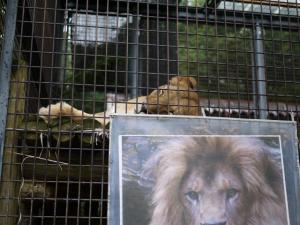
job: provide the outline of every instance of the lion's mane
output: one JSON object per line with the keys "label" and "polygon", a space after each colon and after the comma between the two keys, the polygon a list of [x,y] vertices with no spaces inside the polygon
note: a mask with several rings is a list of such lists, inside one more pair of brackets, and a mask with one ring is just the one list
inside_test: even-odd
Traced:
{"label": "lion's mane", "polygon": [[[151,207],[152,208],[150,225],[187,225],[184,213],[184,208],[179,195],[179,191],[181,187],[182,181],[189,171],[191,164],[197,160],[204,162],[207,160],[215,159],[215,163],[221,162],[226,163],[239,172],[245,193],[247,193],[247,202],[244,202],[242,207],[244,211],[240,216],[244,216],[246,223],[240,224],[231,221],[241,221],[237,218],[228,218],[228,225],[287,225],[285,203],[284,196],[282,172],[280,162],[273,152],[263,142],[256,138],[216,137],[181,137],[176,140],[172,139],[169,143],[164,144],[159,151],[152,156],[146,163],[141,176],[145,181],[152,182]],[[227,215],[230,217],[230,211]]]}

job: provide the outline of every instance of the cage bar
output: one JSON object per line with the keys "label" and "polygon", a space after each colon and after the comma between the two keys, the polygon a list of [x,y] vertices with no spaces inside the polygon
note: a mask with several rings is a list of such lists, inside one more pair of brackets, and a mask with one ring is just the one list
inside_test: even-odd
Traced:
{"label": "cage bar", "polygon": [[[299,1],[243,1],[181,0],[57,0],[53,1],[31,0],[7,1],[5,37],[1,44],[3,54],[0,71],[1,85],[1,135],[4,154],[3,167],[7,173],[1,188],[0,203],[0,221],[7,224],[28,225],[79,225],[107,224],[108,190],[108,177],[109,115],[114,112],[129,113],[180,114],[180,109],[186,109],[187,114],[193,112],[205,116],[255,119],[288,120],[300,121],[299,111],[300,87],[300,56]],[[170,80],[177,76],[189,76],[191,80],[188,89],[173,85]],[[54,116],[46,109],[62,111],[67,104],[72,105],[71,114]],[[147,105],[137,97],[146,96],[153,93],[153,104]],[[172,93],[178,96],[184,92],[189,96],[187,103],[172,98]],[[190,100],[195,93],[199,98],[195,107]],[[12,15],[18,16],[13,23]],[[7,103],[11,104],[7,113]],[[165,94],[166,99],[159,98]]]}

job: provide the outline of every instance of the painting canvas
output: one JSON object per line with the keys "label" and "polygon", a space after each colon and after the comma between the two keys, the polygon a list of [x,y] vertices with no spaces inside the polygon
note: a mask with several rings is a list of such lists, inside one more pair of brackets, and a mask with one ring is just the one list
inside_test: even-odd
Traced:
{"label": "painting canvas", "polygon": [[[264,225],[284,225],[299,224],[299,201],[299,181],[297,159],[295,124],[291,122],[282,123],[278,122],[239,120],[209,118],[140,116],[136,117],[115,115],[112,121],[110,157],[111,157],[110,172],[109,224],[132,225],[194,225],[198,224],[243,225],[259,224]],[[283,134],[284,127],[289,129]],[[138,123],[139,119],[143,119],[143,123]],[[291,136],[286,135],[289,131]]]}

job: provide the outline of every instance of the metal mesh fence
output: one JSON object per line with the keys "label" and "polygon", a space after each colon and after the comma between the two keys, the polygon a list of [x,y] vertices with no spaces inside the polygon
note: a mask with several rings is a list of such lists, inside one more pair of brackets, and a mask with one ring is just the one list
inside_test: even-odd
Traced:
{"label": "metal mesh fence", "polygon": [[[209,116],[299,121],[300,75],[300,2],[295,0],[276,0],[268,1],[246,0],[221,1],[199,0],[51,0],[19,0],[14,49],[5,137],[0,205],[0,223],[10,225],[107,224],[108,144],[107,126],[109,112],[116,111],[121,103],[125,113],[131,109],[127,100],[134,99],[131,103],[138,103],[138,96],[148,95],[177,75],[193,77],[198,84],[187,90],[200,96],[197,114]],[[50,112],[41,117],[38,109],[63,101],[91,115],[61,114],[54,118]],[[163,103],[157,94],[157,106],[154,110],[146,109],[145,113],[181,114],[172,108],[184,104],[179,100],[172,105],[168,95],[165,111],[160,110]],[[65,106],[59,103],[58,108],[60,113]]]}

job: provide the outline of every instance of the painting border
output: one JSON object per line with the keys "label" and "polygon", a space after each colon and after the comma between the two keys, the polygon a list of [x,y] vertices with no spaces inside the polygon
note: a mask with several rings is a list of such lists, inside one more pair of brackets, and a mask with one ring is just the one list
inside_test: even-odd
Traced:
{"label": "painting border", "polygon": [[[281,153],[281,160],[283,168],[283,173],[284,185],[288,223],[291,224],[300,225],[300,217],[297,212],[300,210],[299,205],[299,167],[297,146],[296,123],[291,121],[250,120],[245,119],[241,119],[202,117],[170,116],[144,115],[116,115],[112,115],[112,120],[110,130],[110,145],[109,176],[108,225],[122,225],[122,197],[119,193],[122,193],[120,170],[122,166],[120,158],[120,152],[123,136],[246,136],[265,137],[269,136],[273,137],[275,136],[279,137]],[[225,135],[226,128],[225,124],[240,127],[255,128],[254,130],[250,129],[246,132],[242,129],[237,129],[229,135]],[[219,130],[212,132],[214,126],[217,127],[216,123],[221,123],[225,128],[223,131]],[[147,125],[157,125],[155,130],[147,129]],[[173,124],[172,127],[178,126],[178,129],[171,129],[165,124]],[[204,123],[209,129],[202,129]],[[158,132],[160,127],[165,127],[160,132]]]}

